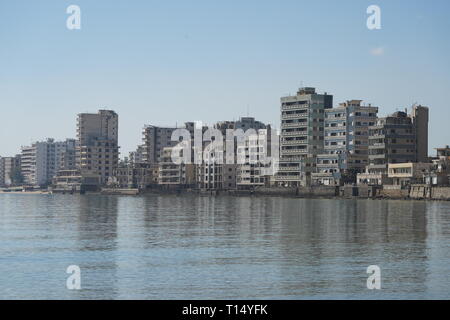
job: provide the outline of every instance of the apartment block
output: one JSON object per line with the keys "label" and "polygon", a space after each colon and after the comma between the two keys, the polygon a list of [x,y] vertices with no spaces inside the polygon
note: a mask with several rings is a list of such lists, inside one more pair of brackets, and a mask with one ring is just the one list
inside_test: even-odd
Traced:
{"label": "apartment block", "polygon": [[114,176],[108,181],[108,185],[115,187],[124,188],[133,188],[144,189],[149,186],[158,184],[158,178],[159,166],[155,164],[151,164],[139,162],[134,162],[136,163],[119,164],[118,168],[114,170]]}
{"label": "apartment block", "polygon": [[271,164],[266,162],[266,157],[271,157],[271,128],[268,124],[265,129],[259,129],[257,134],[249,136],[245,141],[244,145],[238,146],[237,157],[245,160],[243,164],[239,164],[237,170],[237,180],[236,184],[238,189],[254,189],[252,188],[268,185],[270,177],[266,174],[266,170]]}
{"label": "apartment block", "polygon": [[15,172],[16,170],[20,170],[20,163],[21,159],[20,155],[16,155],[15,157],[0,157],[0,187],[7,187],[11,186],[15,184],[14,177]]}
{"label": "apartment block", "polygon": [[[247,157],[243,163],[238,163],[237,158],[238,152],[247,152],[249,147],[249,139],[244,140],[244,144],[239,148],[237,138],[233,136],[233,150],[227,150],[228,145],[227,140],[227,130],[233,130],[241,129],[243,133],[249,135],[249,130],[254,130],[254,134],[261,130],[265,130],[268,126],[252,117],[242,117],[236,121],[224,121],[218,122],[212,127],[221,132],[223,140],[223,148],[219,155],[213,153],[209,154],[204,152],[202,164],[197,166],[197,185],[199,189],[210,190],[225,190],[236,189],[238,176],[241,172],[246,170],[247,166],[250,167],[250,163]],[[229,163],[226,158],[227,151],[233,155],[233,163]],[[203,151],[212,141],[204,138],[203,143]],[[252,185],[248,179],[248,186],[256,186],[260,184],[255,182],[256,180],[252,179]],[[220,161],[216,157],[221,157]],[[257,165],[252,163],[252,166]],[[255,135],[250,136],[254,138]]]}
{"label": "apartment block", "polygon": [[172,127],[161,127],[150,125],[146,125],[143,130],[143,145],[141,146],[142,152],[142,158],[143,162],[150,164],[158,164],[161,160],[162,152],[164,148],[169,147],[175,146],[177,142],[171,141],[172,133],[178,128]]}
{"label": "apartment block", "polygon": [[433,169],[425,174],[424,179],[424,183],[430,186],[446,186],[450,185],[450,145],[445,147],[439,148],[436,149],[437,153],[436,157],[432,157],[431,161],[433,165]]}
{"label": "apartment block", "polygon": [[77,135],[76,158],[77,166],[80,170],[82,176],[90,176],[94,175],[98,177],[100,184],[105,184],[112,175],[118,164],[119,155],[118,136],[118,114],[111,110],[99,110],[97,114],[83,113],[78,115],[77,126]]}
{"label": "apartment block", "polygon": [[177,164],[172,161],[172,147],[167,147],[163,149],[163,150],[159,164],[159,173],[158,184],[164,186],[168,188],[177,187],[195,187],[196,181],[196,172],[194,164],[187,164],[185,163]]}
{"label": "apartment block", "polygon": [[361,105],[362,100],[348,100],[337,107],[325,110],[325,122],[324,153],[317,156],[317,172],[312,174],[313,180],[313,184],[338,185],[344,180],[344,182],[352,177],[356,178],[356,173],[363,172],[368,163],[368,153],[369,127],[376,124],[378,108],[370,105],[367,106]]}
{"label": "apartment block", "polygon": [[48,139],[45,141],[39,141],[34,143],[30,146],[23,146],[21,156],[21,169],[25,184],[33,186],[42,186],[50,184],[58,171],[63,168],[74,169],[74,159],[73,155],[75,147],[75,140],[71,139],[67,139],[66,141],[56,141],[53,139]]}
{"label": "apartment block", "polygon": [[333,107],[333,96],[326,93],[322,94],[316,93],[316,89],[311,87],[304,87],[299,89],[295,96],[287,96],[281,98],[281,127],[279,172],[275,178],[276,184],[287,186],[296,186],[310,184],[310,174],[315,171],[316,159],[317,155],[322,154],[324,150],[324,140],[325,110]]}
{"label": "apartment block", "polygon": [[388,163],[396,163],[417,162],[417,154],[416,131],[411,117],[408,116],[406,112],[399,111],[387,117],[378,119],[374,126],[369,127],[369,164],[367,168],[368,173],[387,173]]}

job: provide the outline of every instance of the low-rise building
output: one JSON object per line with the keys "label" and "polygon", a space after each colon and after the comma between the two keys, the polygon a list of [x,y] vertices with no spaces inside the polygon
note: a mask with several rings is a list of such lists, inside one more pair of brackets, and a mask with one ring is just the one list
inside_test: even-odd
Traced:
{"label": "low-rise building", "polygon": [[158,176],[159,166],[156,164],[150,164],[140,162],[142,163],[133,163],[119,164],[119,166],[113,173],[113,175],[108,182],[108,185],[115,187],[122,188],[133,188],[144,189],[153,185],[158,185]]}
{"label": "low-rise building", "polygon": [[388,178],[392,179],[392,184],[404,188],[409,186],[413,184],[420,184],[424,183],[424,175],[432,171],[433,165],[432,163],[409,163],[392,163],[388,164]]}
{"label": "low-rise building", "polygon": [[53,179],[52,186],[52,192],[59,193],[83,193],[87,191],[98,191],[100,186],[99,176],[95,174],[89,175],[82,175],[80,169],[72,169],[68,170],[64,169],[60,169],[57,173]]}
{"label": "low-rise building", "polygon": [[373,172],[371,173],[366,171],[366,172],[357,174],[357,185],[379,186],[387,185],[392,183],[391,178],[390,180],[387,173],[378,172]]}

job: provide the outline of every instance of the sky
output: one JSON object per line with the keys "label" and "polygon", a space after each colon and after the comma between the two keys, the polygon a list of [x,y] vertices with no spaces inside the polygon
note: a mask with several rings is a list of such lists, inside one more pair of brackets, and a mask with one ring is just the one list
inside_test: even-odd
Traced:
{"label": "sky", "polygon": [[[141,143],[143,126],[147,124],[171,126],[189,121],[202,121],[210,124],[222,120],[231,120],[248,115],[279,128],[280,116],[280,97],[295,93],[300,86],[311,86],[334,95],[334,105],[349,99],[360,99],[379,107],[379,115],[383,116],[417,103],[430,107],[430,155],[436,154],[432,149],[450,144],[450,98],[450,1],[372,0],[287,1],[241,0],[216,1],[212,0],[172,1],[41,0],[37,1],[0,1],[0,156],[10,156],[20,152],[20,147],[50,137],[60,140],[76,137],[76,114],[84,112],[95,112],[99,109],[113,109],[119,114],[119,143],[124,157]],[[81,30],[69,30],[66,25],[68,5],[78,5],[81,10]],[[378,5],[381,10],[381,30],[368,30],[366,23],[369,16],[366,11],[369,5]]]}

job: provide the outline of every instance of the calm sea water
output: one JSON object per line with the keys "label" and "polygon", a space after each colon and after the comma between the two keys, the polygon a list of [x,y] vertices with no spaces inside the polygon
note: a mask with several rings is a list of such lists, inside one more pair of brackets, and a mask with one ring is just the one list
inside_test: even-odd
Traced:
{"label": "calm sea water", "polygon": [[[156,195],[134,196],[1,194],[0,199],[0,299],[329,299],[450,299],[450,202],[292,199],[273,197],[205,197],[193,195]],[[68,265],[78,265],[81,269],[81,290],[67,290],[66,284]],[[367,290],[368,265],[378,265],[381,269],[382,290]]]}

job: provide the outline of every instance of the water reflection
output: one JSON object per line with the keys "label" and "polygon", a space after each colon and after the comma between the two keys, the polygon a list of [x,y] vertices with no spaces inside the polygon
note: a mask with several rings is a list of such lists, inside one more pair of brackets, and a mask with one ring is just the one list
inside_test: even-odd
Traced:
{"label": "water reflection", "polygon": [[[0,296],[10,298],[170,299],[289,298],[449,298],[448,279],[450,227],[449,202],[292,199],[272,197],[209,197],[190,195],[150,195],[133,197],[88,195],[81,196],[59,195],[44,196],[2,195],[0,199],[0,260]],[[65,268],[72,263],[82,268],[82,291],[68,291],[65,287]],[[382,271],[382,291],[366,290],[366,267],[374,264],[380,266]]]}

